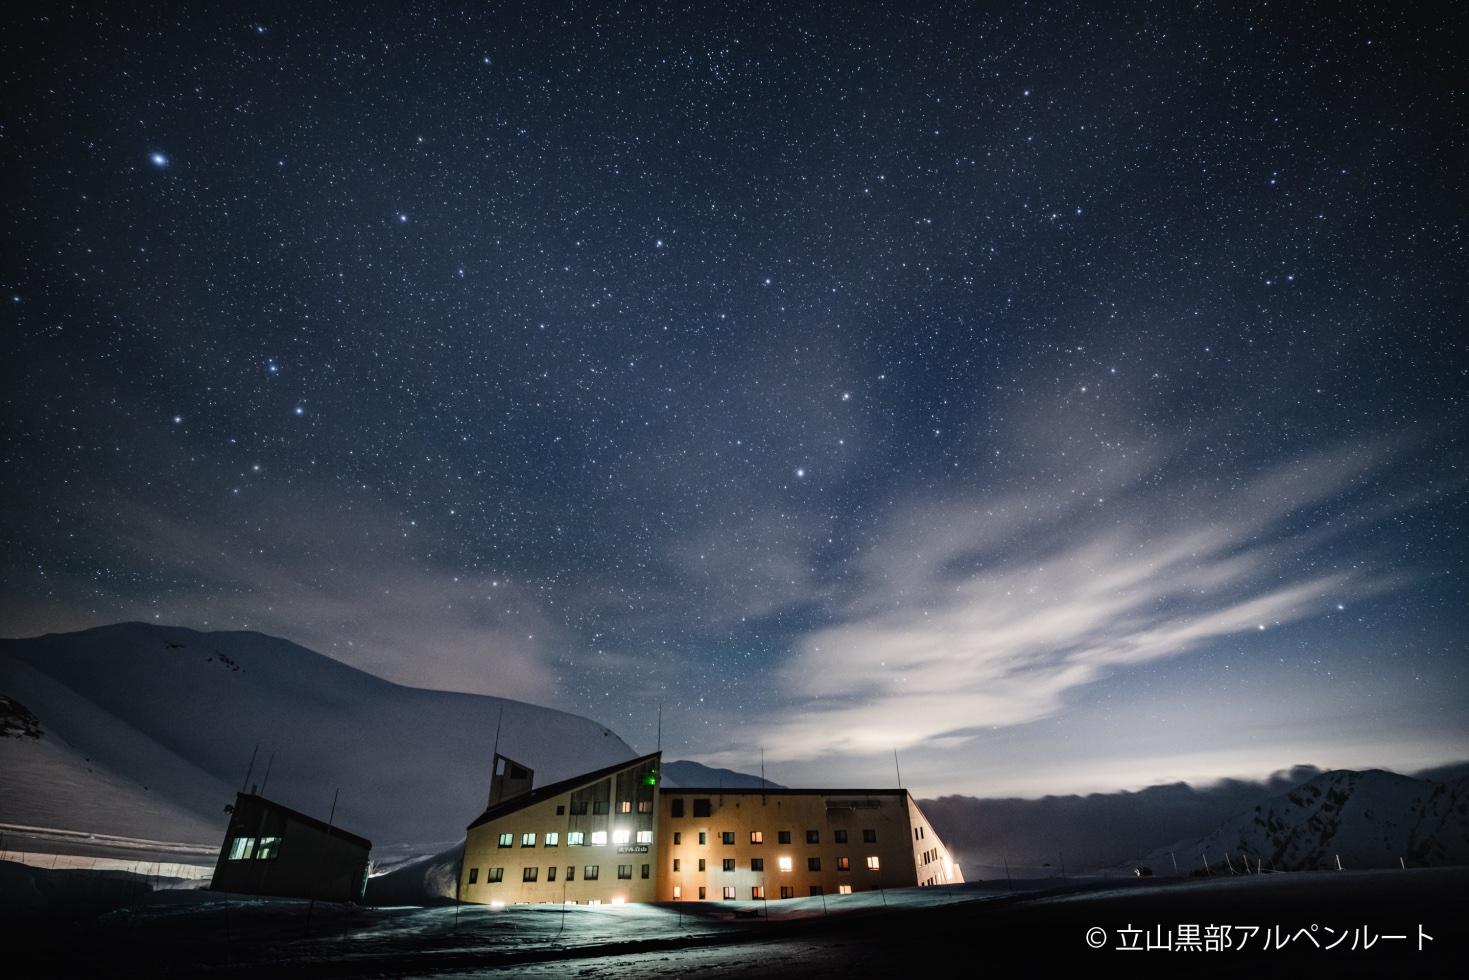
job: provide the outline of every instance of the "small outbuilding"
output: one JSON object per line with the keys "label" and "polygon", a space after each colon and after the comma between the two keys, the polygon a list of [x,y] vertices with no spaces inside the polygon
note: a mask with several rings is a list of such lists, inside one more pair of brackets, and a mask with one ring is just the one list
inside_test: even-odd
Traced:
{"label": "small outbuilding", "polygon": [[370,840],[251,793],[238,793],[211,885],[212,890],[244,894],[350,902],[361,901],[369,872]]}

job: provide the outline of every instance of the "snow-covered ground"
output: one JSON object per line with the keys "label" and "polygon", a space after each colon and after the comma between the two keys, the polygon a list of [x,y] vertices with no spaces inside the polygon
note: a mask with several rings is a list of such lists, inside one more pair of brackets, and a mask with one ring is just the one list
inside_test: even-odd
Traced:
{"label": "snow-covered ground", "polygon": [[232,802],[257,744],[260,752],[250,781],[275,800],[324,819],[339,788],[336,823],[383,846],[409,842],[423,854],[458,838],[484,807],[497,725],[501,751],[534,768],[538,785],[634,757],[636,753],[609,728],[583,717],[512,700],[403,687],[280,639],[251,632],[209,633],[143,624],[123,624],[76,633],[0,642],[0,693],[26,710],[0,736],[0,822],[217,848],[227,820],[223,807]]}

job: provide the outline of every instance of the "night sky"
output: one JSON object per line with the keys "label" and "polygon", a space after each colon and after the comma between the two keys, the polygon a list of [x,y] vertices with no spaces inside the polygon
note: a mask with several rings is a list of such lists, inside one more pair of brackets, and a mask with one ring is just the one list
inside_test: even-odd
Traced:
{"label": "night sky", "polygon": [[648,752],[661,702],[665,752],[743,768],[795,785],[891,784],[895,748],[914,791],[1034,794],[1257,774],[1296,764],[1410,769],[1469,757],[1466,627],[1465,32],[1417,6],[983,4],[576,6],[291,4],[282,6],[46,4],[10,14],[3,63],[3,390],[0,632],[17,637],[126,620],[275,633],[403,684],[509,695],[594,716]]}

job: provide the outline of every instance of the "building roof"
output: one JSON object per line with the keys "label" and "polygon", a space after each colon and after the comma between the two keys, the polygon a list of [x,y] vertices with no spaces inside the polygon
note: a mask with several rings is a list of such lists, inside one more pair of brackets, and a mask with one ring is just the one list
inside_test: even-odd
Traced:
{"label": "building roof", "polygon": [[567,792],[585,784],[595,782],[621,771],[661,757],[661,750],[644,756],[614,764],[595,771],[582,774],[545,786],[506,800],[488,808],[467,827],[471,830],[481,825],[534,804]]}
{"label": "building roof", "polygon": [[237,796],[237,810],[239,803],[248,801],[285,815],[293,821],[313,828],[336,838],[352,843],[369,850],[372,842],[367,839],[258,795],[240,792]]}
{"label": "building roof", "polygon": [[661,795],[769,795],[792,796],[854,796],[906,795],[908,791],[902,788],[801,788],[782,787],[778,788],[744,787],[689,787],[678,786],[660,789]]}

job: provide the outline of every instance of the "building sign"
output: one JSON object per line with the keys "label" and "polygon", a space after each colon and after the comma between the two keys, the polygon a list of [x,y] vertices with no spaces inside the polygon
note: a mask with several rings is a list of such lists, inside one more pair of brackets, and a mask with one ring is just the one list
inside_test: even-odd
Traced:
{"label": "building sign", "polygon": [[616,852],[620,854],[631,853],[649,853],[649,845],[643,844],[634,844],[632,845],[619,845]]}

